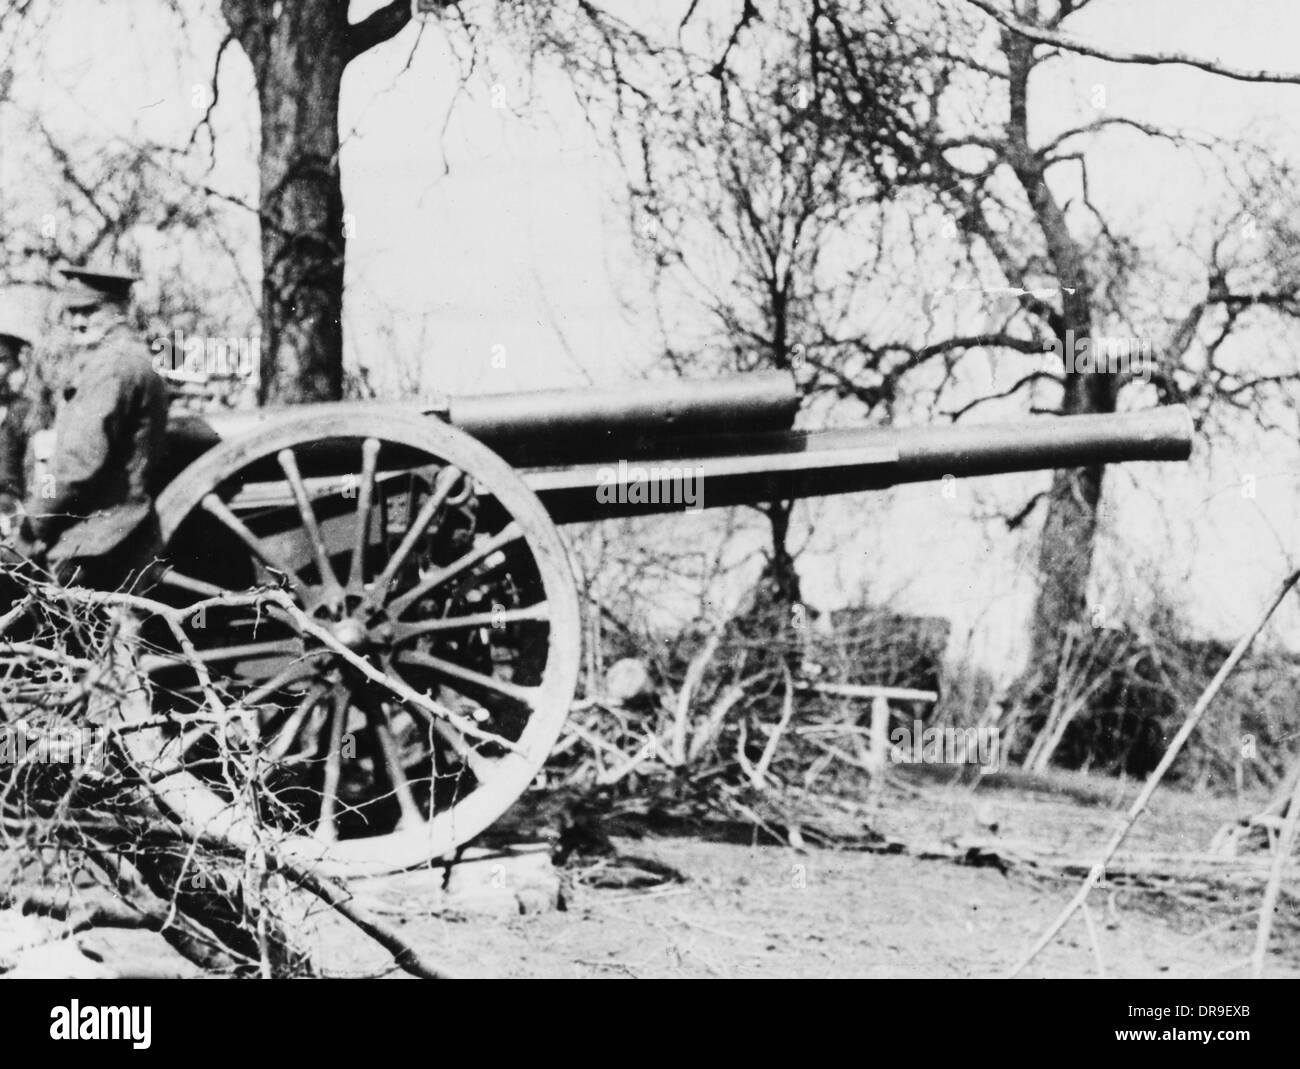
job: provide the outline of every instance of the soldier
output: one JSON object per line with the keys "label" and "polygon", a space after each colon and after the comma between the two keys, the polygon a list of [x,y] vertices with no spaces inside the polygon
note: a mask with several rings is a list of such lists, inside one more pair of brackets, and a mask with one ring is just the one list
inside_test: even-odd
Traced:
{"label": "soldier", "polygon": [[18,510],[26,489],[25,473],[30,405],[22,395],[21,386],[24,358],[33,341],[22,323],[6,320],[0,321],[0,406],[3,410],[0,420],[0,538],[9,537],[14,531]]}
{"label": "soldier", "polygon": [[47,430],[43,437],[40,432],[52,424],[52,407],[41,379],[34,366],[37,360],[34,355],[44,329],[29,286],[17,285],[0,292],[0,542],[16,534],[21,509],[36,458],[51,447],[41,440],[51,437]]}
{"label": "soldier", "polygon": [[101,271],[63,268],[68,284],[62,302],[73,341],[54,369],[56,404],[53,450],[48,471],[29,485],[16,549],[31,560],[45,564],[61,582],[115,590],[139,579],[161,546],[150,483],[165,431],[168,403],[165,385],[154,370],[147,347],[125,324],[133,276]]}

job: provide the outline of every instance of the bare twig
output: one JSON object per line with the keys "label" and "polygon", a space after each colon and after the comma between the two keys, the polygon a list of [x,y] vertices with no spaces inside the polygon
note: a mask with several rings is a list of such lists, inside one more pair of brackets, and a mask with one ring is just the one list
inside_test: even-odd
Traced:
{"label": "bare twig", "polygon": [[1263,69],[1239,67],[1181,52],[1139,52],[1104,47],[1074,35],[1028,23],[1004,11],[992,0],[966,0],[983,11],[1008,30],[1033,42],[1050,45],[1064,51],[1117,63],[1145,65],[1183,65],[1233,80],[1262,83],[1300,84],[1300,73],[1267,71]]}
{"label": "bare twig", "polygon": [[1192,709],[1130,808],[1122,825],[1111,838],[1076,894],[1030,950],[1007,974],[1011,977],[1018,976],[1051,941],[1069,919],[1086,901],[1088,895],[1105,874],[1107,865],[1125,839],[1174,761],[1227,680],[1284,599],[1300,580],[1300,570],[1286,577],[1253,626],[1238,642]]}
{"label": "bare twig", "polygon": [[1282,829],[1275,847],[1272,868],[1262,902],[1256,941],[1251,961],[1253,974],[1257,979],[1263,976],[1265,961],[1284,869],[1291,855],[1300,818],[1300,776],[1297,776]]}

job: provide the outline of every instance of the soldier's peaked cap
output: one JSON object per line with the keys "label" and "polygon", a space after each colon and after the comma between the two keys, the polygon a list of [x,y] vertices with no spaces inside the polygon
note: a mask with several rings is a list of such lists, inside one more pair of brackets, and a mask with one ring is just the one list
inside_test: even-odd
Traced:
{"label": "soldier's peaked cap", "polygon": [[135,275],[96,268],[63,267],[58,270],[68,281],[61,295],[63,306],[71,309],[93,307],[106,303],[125,304],[129,301],[131,288],[138,279]]}

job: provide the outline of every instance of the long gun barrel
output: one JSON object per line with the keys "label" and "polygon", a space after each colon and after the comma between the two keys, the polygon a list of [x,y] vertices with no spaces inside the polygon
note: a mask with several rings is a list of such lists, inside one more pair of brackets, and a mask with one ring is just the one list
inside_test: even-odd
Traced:
{"label": "long gun barrel", "polygon": [[876,490],[904,483],[1135,461],[1181,461],[1190,457],[1193,433],[1189,412],[1182,405],[1121,414],[1044,417],[1020,423],[904,428],[862,428],[806,432],[791,431],[715,437],[706,442],[681,443],[656,461],[626,460],[528,472],[526,479],[558,522],[570,523],[633,515]]}

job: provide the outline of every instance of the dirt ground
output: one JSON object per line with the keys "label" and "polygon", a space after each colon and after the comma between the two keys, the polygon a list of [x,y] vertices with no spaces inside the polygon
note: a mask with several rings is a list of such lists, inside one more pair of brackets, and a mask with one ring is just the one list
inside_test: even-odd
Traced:
{"label": "dirt ground", "polygon": [[[619,859],[588,857],[563,869],[565,909],[519,915],[510,894],[506,912],[493,916],[439,913],[430,908],[433,873],[404,874],[365,893],[426,957],[457,976],[484,977],[990,977],[1010,968],[1048,926],[1078,886],[1079,876],[1046,875],[1028,865],[958,864],[970,843],[982,844],[984,855],[1076,857],[1084,870],[1119,823],[1140,784],[1068,774],[1045,778],[987,777],[965,783],[898,776],[882,797],[842,804],[844,826],[870,829],[906,854],[739,842],[710,840],[695,834],[615,838]],[[1078,915],[1025,974],[1043,977],[1206,977],[1244,973],[1242,963],[1252,948],[1263,881],[1224,882],[1148,879],[1136,886],[1117,877],[1090,898],[1101,962]],[[1130,856],[1203,854],[1216,830],[1235,817],[1258,811],[1261,799],[1236,800],[1161,788],[1123,851]],[[139,932],[95,932],[82,941],[92,954],[126,974],[192,975],[194,971],[155,935]],[[394,975],[390,959],[357,931],[336,920],[322,920],[311,943],[326,975]],[[1280,901],[1267,975],[1300,977],[1300,902],[1293,876]],[[626,858],[652,859],[682,878],[636,889],[593,886],[628,871]],[[918,857],[947,850],[948,859]]]}
{"label": "dirt ground", "polygon": [[[419,949],[457,975],[513,977],[982,977],[998,975],[1028,949],[1073,893],[1078,879],[1045,878],[1021,868],[978,867],[911,856],[649,836],[616,842],[622,852],[663,862],[684,875],[685,881],[637,891],[569,887],[566,910],[502,918],[394,917]],[[1140,785],[1065,775],[1040,781],[902,784],[861,814],[874,829],[909,842],[1032,843],[1046,852],[1092,859]],[[1091,904],[1105,974],[1123,977],[1205,977],[1222,975],[1252,947],[1261,885],[1187,894],[1175,882],[1164,889],[1116,886],[1094,892]],[[1168,852],[1203,852],[1215,830],[1238,811],[1236,801],[1165,790],[1136,829],[1131,850]],[[1053,977],[1098,975],[1099,967],[1081,918],[1076,917],[1025,975]],[[1282,899],[1269,976],[1300,976],[1300,920],[1294,893]],[[327,967],[351,975],[382,963],[350,942],[326,947]]]}

